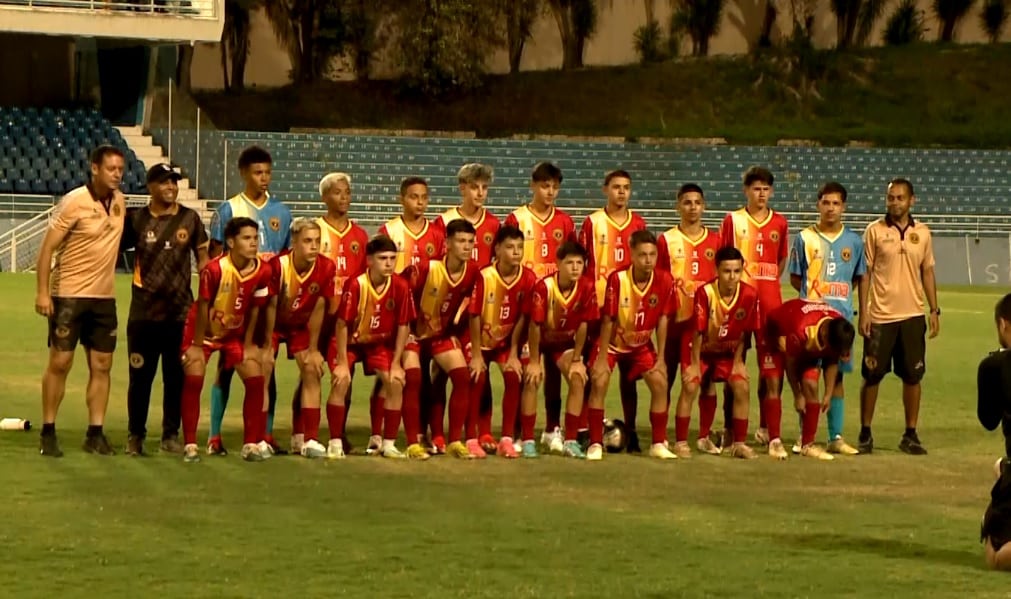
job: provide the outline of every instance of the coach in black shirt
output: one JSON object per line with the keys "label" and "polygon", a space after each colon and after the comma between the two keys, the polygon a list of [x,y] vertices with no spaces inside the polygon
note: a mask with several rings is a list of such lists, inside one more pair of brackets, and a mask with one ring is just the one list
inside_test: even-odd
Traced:
{"label": "coach in black shirt", "polygon": [[129,359],[128,417],[129,434],[126,451],[130,455],[142,455],[152,386],[159,359],[162,363],[163,394],[162,451],[181,454],[182,446],[178,441],[183,373],[180,359],[184,324],[189,310],[194,301],[192,292],[193,256],[199,269],[208,262],[208,237],[198,213],[177,203],[179,174],[167,164],[157,164],[147,172],[147,185],[151,198],[146,207],[128,210],[123,236],[123,249],[135,248],[131,305],[127,328]]}
{"label": "coach in black shirt", "polygon": [[1011,294],[1007,294],[998,302],[995,312],[995,319],[999,341],[1002,349],[984,358],[979,365],[977,377],[977,413],[980,423],[988,430],[995,430],[1000,424],[1004,438],[1004,454],[997,462],[995,468],[998,479],[991,490],[991,501],[986,511],[981,529],[981,539],[984,545],[987,564],[992,568],[1002,570],[1011,570],[1011,471],[1008,458],[1011,454],[1011,348]]}

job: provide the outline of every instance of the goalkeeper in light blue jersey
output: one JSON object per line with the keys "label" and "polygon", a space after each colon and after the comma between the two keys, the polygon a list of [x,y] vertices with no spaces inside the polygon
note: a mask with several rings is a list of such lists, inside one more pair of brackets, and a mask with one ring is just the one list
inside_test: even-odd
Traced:
{"label": "goalkeeper in light blue jersey", "polygon": [[[802,230],[794,239],[789,260],[790,282],[803,299],[826,302],[852,321],[854,316],[853,294],[859,282],[866,274],[863,241],[861,235],[844,226],[841,219],[846,207],[847,191],[840,183],[832,181],[824,184],[819,188],[817,206],[819,222]],[[827,449],[831,453],[850,455],[857,454],[858,450],[846,443],[842,435],[844,397],[843,372],[852,372],[852,361],[841,362],[827,415],[829,436]],[[799,453],[799,446],[794,446],[794,453]]]}

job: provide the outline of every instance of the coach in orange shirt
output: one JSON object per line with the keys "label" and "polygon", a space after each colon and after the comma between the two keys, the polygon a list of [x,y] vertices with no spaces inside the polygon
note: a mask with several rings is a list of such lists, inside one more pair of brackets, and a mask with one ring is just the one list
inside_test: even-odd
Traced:
{"label": "coach in orange shirt", "polygon": [[[912,218],[909,211],[915,202],[913,185],[907,179],[895,178],[888,184],[886,204],[887,214],[869,225],[864,234],[865,255],[868,275],[861,280],[859,326],[865,339],[862,369],[860,453],[871,453],[873,449],[871,427],[880,381],[891,370],[903,381],[903,399],[906,427],[899,446],[900,450],[911,455],[923,455],[927,453],[916,432],[921,395],[921,380],[925,371],[925,336],[929,325],[929,338],[937,337],[940,327],[931,233],[927,225]],[[924,294],[930,309],[928,317],[924,316]]]}

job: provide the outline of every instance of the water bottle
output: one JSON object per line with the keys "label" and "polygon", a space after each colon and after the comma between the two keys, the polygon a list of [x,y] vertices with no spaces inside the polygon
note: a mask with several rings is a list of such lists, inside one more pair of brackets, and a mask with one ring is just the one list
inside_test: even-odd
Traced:
{"label": "water bottle", "polygon": [[26,431],[31,429],[31,425],[30,421],[17,418],[4,418],[0,420],[0,430],[11,431]]}

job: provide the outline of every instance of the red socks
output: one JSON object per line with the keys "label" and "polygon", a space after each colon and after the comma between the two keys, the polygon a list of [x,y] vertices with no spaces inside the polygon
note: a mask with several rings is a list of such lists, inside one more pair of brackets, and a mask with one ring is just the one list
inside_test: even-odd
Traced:
{"label": "red socks", "polygon": [[421,368],[412,368],[405,371],[405,382],[402,412],[404,427],[408,445],[416,443],[421,432],[421,413],[420,408]]}
{"label": "red socks", "polygon": [[532,414],[521,414],[521,440],[525,441],[534,440],[534,431],[536,424],[536,413]]}
{"label": "red socks", "polygon": [[[690,417],[685,417],[675,416],[675,436],[676,442],[685,442],[688,440],[688,436],[690,423]],[[701,432],[700,437],[701,439]]]}
{"label": "red socks", "polygon": [[383,440],[396,440],[400,426],[401,418],[401,410],[392,410],[384,409]]}
{"label": "red socks", "polygon": [[733,428],[733,441],[736,443],[746,443],[748,427],[748,419],[732,418]]}
{"label": "red socks", "polygon": [[185,444],[196,444],[196,432],[198,424],[200,412],[200,399],[204,379],[202,376],[186,375],[183,382],[183,387],[181,401],[181,414],[184,439]]}
{"label": "red socks", "polygon": [[579,425],[580,415],[576,415],[568,413],[565,414],[564,431],[564,441],[573,441],[577,440]]}
{"label": "red socks", "polygon": [[589,429],[591,445],[592,443],[603,444],[603,429],[604,409],[588,408]]}
{"label": "red socks", "polygon": [[371,436],[381,435],[383,431],[384,411],[385,400],[377,390],[370,398]]}
{"label": "red socks", "polygon": [[514,437],[517,414],[519,409],[520,395],[520,384],[519,375],[514,372],[503,372],[504,386],[502,404],[502,420],[501,437]]}
{"label": "red socks", "polygon": [[[463,428],[466,422],[470,400],[470,387],[469,370],[463,366],[452,370],[448,374],[452,387],[449,403],[449,427],[448,442],[460,441]],[[437,428],[434,412],[437,406],[433,404],[433,413],[432,426],[433,436],[438,436],[442,431],[442,414],[439,415]]]}
{"label": "red socks", "polygon": [[[469,388],[469,398],[465,437],[468,439],[474,439],[478,438],[480,424],[482,419],[480,414],[481,410],[482,396],[487,376],[487,370],[476,378],[478,379],[472,383]],[[488,428],[490,434],[490,416]],[[454,396],[457,391],[454,385]],[[452,417],[452,405],[451,407],[451,419]]]}
{"label": "red socks", "polygon": [[782,401],[780,397],[770,397],[762,403],[765,405],[766,421],[770,440],[781,438]]}
{"label": "red socks", "polygon": [[302,408],[301,415],[304,420],[304,429],[305,441],[314,440],[318,441],[321,416],[321,408]]}
{"label": "red socks", "polygon": [[329,428],[329,436],[330,440],[343,439],[346,416],[346,407],[328,403],[326,406],[327,419]]}
{"label": "red socks", "polygon": [[669,416],[668,410],[665,410],[661,412],[650,412],[650,420],[652,432],[652,444],[664,443],[667,439],[667,427]]}
{"label": "red socks", "polygon": [[477,423],[479,437],[491,436],[492,431],[492,427],[491,423],[493,411],[493,401],[490,383],[488,378],[489,374],[486,370],[481,387],[480,399],[478,403],[479,417]]}
{"label": "red socks", "polygon": [[717,395],[705,395],[700,397],[699,402],[700,426],[698,438],[708,438],[715,416],[717,405]]}
{"label": "red socks", "polygon": [[805,410],[802,419],[802,438],[801,443],[803,447],[814,442],[817,432],[821,410],[821,404],[809,402],[805,404]]}
{"label": "red socks", "polygon": [[246,378],[243,382],[245,392],[243,404],[244,444],[257,443],[263,438],[266,425],[263,408],[264,402],[264,376]]}

